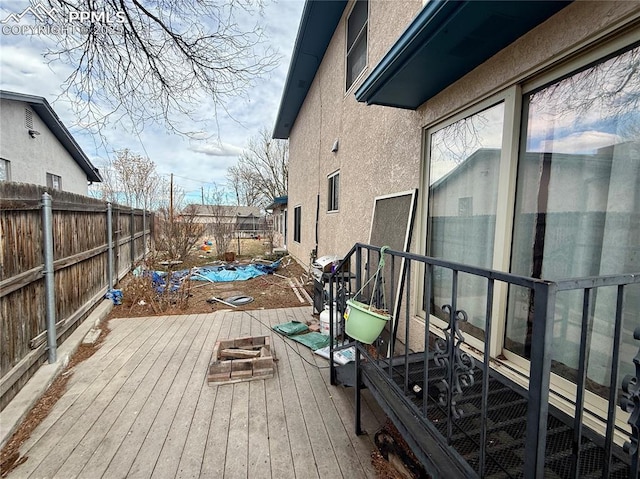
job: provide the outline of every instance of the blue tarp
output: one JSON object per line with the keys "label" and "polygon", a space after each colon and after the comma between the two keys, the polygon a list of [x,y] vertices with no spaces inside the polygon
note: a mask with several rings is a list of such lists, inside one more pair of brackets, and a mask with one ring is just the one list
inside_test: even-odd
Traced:
{"label": "blue tarp", "polygon": [[[201,281],[224,282],[247,280],[259,276],[275,272],[280,267],[281,259],[268,265],[262,264],[233,265],[200,267],[189,270],[180,270],[172,273],[169,283],[169,291],[173,292],[179,289],[182,279],[190,275],[190,279]],[[151,276],[155,288],[158,293],[163,293],[166,287],[167,272],[152,271],[147,273]]]}
{"label": "blue tarp", "polygon": [[[150,274],[156,292],[160,294],[164,293],[166,286],[166,281],[167,273],[155,271],[152,271],[147,273]],[[169,291],[174,292],[179,289],[182,276],[180,276],[173,272],[170,279]]]}
{"label": "blue tarp", "polygon": [[[210,267],[201,267],[191,271],[193,280],[220,282],[240,281],[249,279],[263,275],[272,273],[276,271],[280,265],[281,259],[268,265],[260,264],[256,264]],[[189,270],[185,270],[187,275]]]}

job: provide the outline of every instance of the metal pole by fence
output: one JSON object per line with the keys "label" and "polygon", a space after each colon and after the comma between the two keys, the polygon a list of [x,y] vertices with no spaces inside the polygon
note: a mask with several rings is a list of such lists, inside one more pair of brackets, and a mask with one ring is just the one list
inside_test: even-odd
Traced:
{"label": "metal pole by fence", "polygon": [[146,206],[144,206],[143,209],[143,223],[142,221],[143,227],[143,236],[142,234],[143,242],[143,255],[142,257],[144,262],[146,259],[147,246],[146,233]]}
{"label": "metal pole by fence", "polygon": [[51,197],[48,193],[44,193],[42,197],[42,219],[44,263],[45,298],[47,338],[48,362],[55,363],[57,359],[56,316],[55,303],[54,262],[53,233],[52,210]]}
{"label": "metal pole by fence", "polygon": [[134,215],[135,211],[133,207],[131,207],[130,218],[130,253],[131,269],[133,269],[135,262],[135,257],[136,259],[135,252],[135,217]]}
{"label": "metal pole by fence", "polygon": [[107,271],[108,279],[108,290],[113,289],[113,234],[112,211],[112,205],[109,201],[107,204],[107,231],[108,253],[108,273]]}

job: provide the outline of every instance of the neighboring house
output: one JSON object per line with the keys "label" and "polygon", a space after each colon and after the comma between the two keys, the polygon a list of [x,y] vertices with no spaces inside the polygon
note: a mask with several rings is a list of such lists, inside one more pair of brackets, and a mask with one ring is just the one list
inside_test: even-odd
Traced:
{"label": "neighboring house", "polygon": [[92,182],[102,182],[101,176],[61,121],[45,98],[1,90],[0,95],[0,181],[9,181],[42,185],[55,189],[88,196],[88,185]]}
{"label": "neighboring house", "polygon": [[270,214],[273,232],[273,248],[282,248],[286,249],[287,221],[287,196],[283,196],[281,197],[276,197],[270,205],[266,207],[266,211]]}
{"label": "neighboring house", "polygon": [[[402,325],[398,338],[426,326],[437,335],[446,336],[446,314],[439,312],[451,296],[467,309],[466,340],[481,352],[490,343],[492,358],[521,378],[537,367],[544,369],[532,384],[552,392],[551,405],[559,408],[581,396],[599,442],[606,428],[600,419],[610,417],[605,400],[611,377],[633,374],[632,359],[639,349],[632,332],[640,323],[640,294],[637,277],[640,267],[640,3],[624,1],[402,1],[350,1],[306,2],[273,135],[290,141],[288,197],[289,224],[287,250],[304,265],[311,253],[344,256],[356,242],[368,243],[375,197],[417,189],[419,200],[410,252],[480,268],[551,281],[590,276],[615,275],[615,282],[626,281],[625,300],[618,308],[615,294],[600,290],[590,306],[594,333],[581,337],[580,319],[585,313],[581,294],[558,293],[552,341],[537,351],[531,334],[533,294],[512,284],[496,293],[494,326],[485,344],[486,281],[474,282],[464,275],[454,281],[437,268],[427,291],[425,276],[413,270],[406,334]],[[606,434],[607,455],[628,436],[627,415],[618,409],[615,428]],[[543,445],[512,477],[547,475],[536,461],[545,461]],[[544,365],[532,364],[533,353],[554,343]],[[583,372],[590,392],[576,393],[576,383]],[[475,459],[450,474],[471,474]],[[570,405],[563,410],[581,424],[582,411],[575,413]],[[424,348],[424,334],[417,343],[408,342],[414,352]],[[420,457],[447,477],[431,460],[432,451]],[[424,321],[428,298],[431,302],[432,321]],[[552,368],[550,385],[537,381]],[[622,328],[620,347],[612,342],[618,327]],[[637,460],[638,428],[631,448]],[[404,425],[411,444],[420,443]]]}
{"label": "neighboring house", "polygon": [[256,237],[259,235],[264,235],[264,218],[259,207],[217,205],[188,205],[194,211],[196,222],[205,224],[205,235],[213,235],[215,225],[224,225],[225,229],[243,237]]}

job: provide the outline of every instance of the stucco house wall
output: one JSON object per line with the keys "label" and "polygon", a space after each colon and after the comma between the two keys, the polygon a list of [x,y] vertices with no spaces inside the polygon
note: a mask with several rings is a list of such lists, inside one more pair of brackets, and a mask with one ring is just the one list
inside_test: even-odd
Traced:
{"label": "stucco house wall", "polygon": [[[368,240],[374,197],[408,190],[417,186],[419,172],[420,136],[420,119],[416,112],[372,106],[368,107],[356,101],[353,94],[365,76],[384,54],[422,6],[422,0],[406,0],[390,2],[370,2],[367,67],[345,95],[345,23],[351,8],[347,7],[335,32],[291,132],[290,139],[288,209],[289,216],[287,246],[290,253],[303,264],[307,264],[311,250],[315,248],[315,224],[317,195],[319,195],[318,255],[345,255],[355,242]],[[339,208],[337,212],[327,212],[328,175],[340,170]],[[295,206],[301,206],[301,242],[293,242],[293,214]],[[338,152],[331,152],[334,141],[338,139]]]}
{"label": "stucco house wall", "polygon": [[[344,255],[355,242],[368,242],[374,197],[419,188],[419,204],[411,251],[425,254],[427,220],[424,131],[509,88],[515,88],[516,102],[520,100],[518,86],[553,71],[551,80],[576,69],[570,64],[575,58],[593,55],[593,62],[603,57],[597,50],[601,45],[619,43],[618,49],[630,44],[629,36],[635,35],[639,42],[640,5],[636,2],[620,1],[575,1],[528,32],[418,107],[415,111],[357,103],[354,93],[422,7],[422,1],[392,2],[369,0],[367,67],[348,92],[344,93],[345,75],[345,24],[353,3],[349,2],[335,31],[290,133],[289,196],[289,252],[305,265],[316,243],[316,202],[319,197],[317,255]],[[327,213],[327,176],[340,170],[339,210]],[[293,241],[294,209],[297,205],[302,209],[301,235],[300,242]],[[417,294],[409,308],[415,312],[420,300]],[[422,328],[422,319],[413,315],[416,328]],[[518,151],[510,151],[511,161],[517,161]],[[330,152],[336,139],[339,145],[337,153]]]}
{"label": "stucco house wall", "polygon": [[[59,176],[62,180],[62,190],[87,196],[88,192],[88,186],[87,175],[38,115],[27,103],[17,101],[2,99],[0,103],[0,158],[10,161],[10,180],[16,182],[29,183],[47,186],[47,172]],[[32,110],[33,129],[40,133],[32,138],[25,124],[25,109]]]}
{"label": "stucco house wall", "polygon": [[[356,241],[368,242],[374,197],[416,188],[420,189],[420,206],[424,203],[423,186],[424,164],[423,133],[425,129],[510,86],[526,80],[573,57],[588,48],[629,27],[640,16],[637,2],[622,1],[602,2],[575,2],[529,32],[413,111],[358,103],[353,93],[422,7],[422,1],[369,1],[369,20],[367,68],[345,94],[345,24],[353,2],[346,7],[290,133],[289,230],[288,246],[290,253],[305,265],[316,243],[316,203],[319,197],[317,256],[331,254],[344,255]],[[340,171],[339,211],[327,212],[327,175]],[[418,211],[412,251],[423,252],[424,211]],[[296,206],[301,207],[301,242],[293,241],[293,213]],[[336,139],[339,145],[337,153],[330,151]]]}

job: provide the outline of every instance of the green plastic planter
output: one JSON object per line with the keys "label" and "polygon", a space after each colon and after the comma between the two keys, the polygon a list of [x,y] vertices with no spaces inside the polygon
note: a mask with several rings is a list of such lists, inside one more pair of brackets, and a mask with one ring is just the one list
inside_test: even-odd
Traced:
{"label": "green plastic planter", "polygon": [[382,314],[372,310],[365,304],[351,299],[346,301],[347,307],[344,314],[345,322],[345,331],[347,335],[365,344],[372,344],[381,333],[390,317],[389,314]]}

